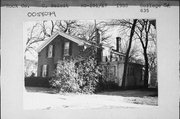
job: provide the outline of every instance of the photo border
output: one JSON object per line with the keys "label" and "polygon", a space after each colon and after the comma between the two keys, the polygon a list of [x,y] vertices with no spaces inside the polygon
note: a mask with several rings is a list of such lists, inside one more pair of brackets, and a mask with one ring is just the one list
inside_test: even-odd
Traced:
{"label": "photo border", "polygon": [[[2,80],[1,85],[1,93],[2,119],[18,118],[23,119],[31,119],[40,118],[47,119],[62,118],[60,119],[75,118],[81,119],[85,118],[89,119],[96,118],[111,119],[115,118],[132,119],[151,119],[160,118],[167,119],[171,118],[174,119],[178,119],[179,98],[178,94],[179,88],[178,84],[179,74],[179,54],[178,50],[179,42],[179,27],[178,29],[179,19],[178,21],[179,10],[177,6],[173,6],[170,8],[162,8],[156,9],[151,8],[151,12],[147,14],[139,13],[139,9],[134,6],[124,9],[111,7],[101,8],[86,8],[72,7],[67,9],[65,8],[27,8],[29,9],[21,8],[8,8],[2,7],[1,10],[2,21],[1,22],[1,35],[2,43],[1,41],[2,55],[2,67],[1,76]],[[24,75],[23,48],[22,46],[23,42],[23,22],[27,21],[40,20],[51,20],[53,17],[41,17],[31,18],[26,15],[30,11],[40,12],[43,11],[55,11],[57,16],[53,18],[54,20],[61,19],[82,19],[82,15],[84,19],[119,19],[126,18],[124,19],[143,18],[151,18],[156,19],[157,23],[157,46],[158,68],[158,100],[159,100],[157,108],[125,109],[88,109],[80,110],[82,109],[73,110],[69,109],[59,110],[30,110],[32,111],[23,110],[23,101],[22,94],[24,90]],[[167,24],[167,29],[163,28]],[[61,14],[66,16],[60,16]],[[8,73],[11,72],[11,75]]]}

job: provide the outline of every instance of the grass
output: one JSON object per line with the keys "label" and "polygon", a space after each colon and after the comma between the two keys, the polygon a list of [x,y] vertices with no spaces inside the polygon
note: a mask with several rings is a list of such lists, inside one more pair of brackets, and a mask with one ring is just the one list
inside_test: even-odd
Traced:
{"label": "grass", "polygon": [[152,97],[146,96],[144,97],[129,97],[124,99],[125,102],[137,104],[148,105],[158,106],[158,97]]}
{"label": "grass", "polygon": [[151,89],[145,89],[147,90],[141,89],[137,89],[135,90],[130,90],[114,91],[109,91],[101,93],[101,94],[106,95],[122,96],[123,97],[123,101],[129,103],[138,104],[145,105],[149,105],[158,106],[158,95],[157,90]]}

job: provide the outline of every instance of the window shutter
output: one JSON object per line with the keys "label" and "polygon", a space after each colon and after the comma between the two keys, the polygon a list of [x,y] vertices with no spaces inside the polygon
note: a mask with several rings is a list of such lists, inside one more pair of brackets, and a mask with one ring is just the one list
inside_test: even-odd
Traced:
{"label": "window shutter", "polygon": [[49,65],[47,65],[46,68],[46,77],[50,76],[48,75],[49,71]]}
{"label": "window shutter", "polygon": [[50,45],[46,46],[46,57],[48,57],[48,54],[49,46]]}
{"label": "window shutter", "polygon": [[41,78],[43,76],[42,72],[43,74],[43,65],[41,65],[40,68],[40,74]]}
{"label": "window shutter", "polygon": [[52,53],[52,57],[56,56],[55,55],[55,45],[53,45]]}
{"label": "window shutter", "polygon": [[72,48],[73,50],[72,45],[74,43],[70,42],[69,49],[69,55],[72,56]]}
{"label": "window shutter", "polygon": [[62,51],[61,49],[62,53],[62,60],[64,56],[64,40],[62,43]]}

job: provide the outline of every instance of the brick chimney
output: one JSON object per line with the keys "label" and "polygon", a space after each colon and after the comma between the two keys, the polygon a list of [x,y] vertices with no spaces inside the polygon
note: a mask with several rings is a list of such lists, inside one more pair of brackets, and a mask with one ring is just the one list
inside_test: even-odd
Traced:
{"label": "brick chimney", "polygon": [[119,52],[120,52],[120,48],[121,38],[120,37],[116,37],[116,51]]}
{"label": "brick chimney", "polygon": [[96,42],[99,47],[98,49],[97,47],[96,60],[97,60],[97,64],[100,64],[98,63],[102,62],[102,48],[100,36],[99,29],[96,28],[95,34]]}
{"label": "brick chimney", "polygon": [[100,37],[99,29],[96,29],[95,33],[96,37],[95,35],[97,44],[98,46],[101,42]]}

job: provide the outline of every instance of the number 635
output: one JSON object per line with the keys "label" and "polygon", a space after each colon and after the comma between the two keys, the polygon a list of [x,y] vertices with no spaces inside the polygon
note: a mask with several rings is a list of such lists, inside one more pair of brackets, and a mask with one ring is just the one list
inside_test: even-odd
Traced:
{"label": "number 635", "polygon": [[147,13],[149,12],[149,9],[140,9],[140,12]]}

